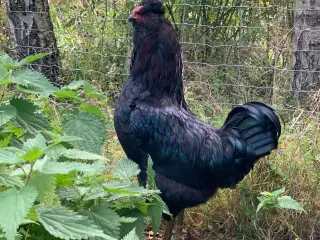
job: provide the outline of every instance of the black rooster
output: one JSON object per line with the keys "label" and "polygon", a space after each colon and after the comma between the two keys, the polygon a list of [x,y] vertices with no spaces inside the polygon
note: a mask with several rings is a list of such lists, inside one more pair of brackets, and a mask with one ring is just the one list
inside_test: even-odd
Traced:
{"label": "black rooster", "polygon": [[132,54],[130,75],[119,97],[116,107],[114,118],[115,128],[120,142],[128,158],[139,164],[141,171],[139,175],[139,182],[145,186],[146,182],[146,173],[148,154],[152,158],[156,175],[156,183],[161,192],[161,197],[167,204],[171,213],[175,216],[185,208],[192,207],[205,202],[212,197],[218,188],[228,188],[237,184],[252,169],[254,164],[258,159],[270,154],[270,151],[277,148],[281,129],[280,121],[271,108],[262,103],[251,102],[235,108],[230,112],[223,126],[219,129],[212,127],[199,119],[191,113],[184,98],[182,75],[182,61],[180,47],[177,36],[171,24],[164,16],[164,9],[161,0],[145,0],[141,5],[135,8],[129,20],[134,25],[134,48]]}

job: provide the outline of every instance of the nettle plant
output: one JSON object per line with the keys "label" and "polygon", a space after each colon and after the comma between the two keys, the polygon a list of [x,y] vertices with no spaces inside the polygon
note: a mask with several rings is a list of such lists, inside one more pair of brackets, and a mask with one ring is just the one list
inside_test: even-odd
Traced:
{"label": "nettle plant", "polygon": [[154,233],[159,230],[163,211],[168,214],[167,207],[158,195],[159,191],[155,186],[151,159],[149,162],[148,177],[148,188],[139,187],[132,179],[136,177],[139,172],[139,166],[123,157],[116,166],[108,165],[108,160],[100,155],[107,133],[106,121],[102,112],[94,105],[89,104],[93,101],[98,101],[104,97],[94,90],[92,86],[82,81],[77,81],[60,89],[53,86],[43,74],[22,67],[47,55],[41,54],[28,57],[18,62],[11,59],[7,54],[0,54],[0,239],[117,239],[129,240],[134,239],[141,239],[145,228],[147,218],[151,221]]}
{"label": "nettle plant", "polygon": [[285,192],[285,188],[281,188],[272,192],[269,192],[265,191],[260,193],[261,196],[257,197],[260,202],[257,208],[256,213],[257,213],[262,209],[274,208],[283,209],[288,209],[300,211],[305,211],[301,205],[295,200],[290,196],[282,196]]}

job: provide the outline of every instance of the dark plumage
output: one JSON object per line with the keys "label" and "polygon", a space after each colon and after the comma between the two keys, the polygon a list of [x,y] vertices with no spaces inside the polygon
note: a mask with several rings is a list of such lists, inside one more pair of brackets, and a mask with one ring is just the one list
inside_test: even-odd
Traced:
{"label": "dark plumage", "polygon": [[278,118],[271,108],[262,103],[253,102],[234,108],[229,114],[222,128],[217,129],[203,122],[191,113],[184,99],[182,76],[182,63],[181,52],[177,36],[170,22],[165,18],[162,3],[156,0],[147,0],[133,11],[133,15],[128,18],[134,24],[134,48],[132,54],[130,77],[125,84],[124,88],[119,97],[114,116],[115,128],[120,142],[128,158],[139,164],[141,171],[139,178],[140,183],[145,185],[148,154],[152,158],[156,175],[156,183],[161,192],[161,196],[175,217],[182,209],[200,204],[206,201],[215,193],[218,188],[227,188],[236,185],[252,169],[255,162],[260,158],[267,155],[278,146],[278,140],[281,133],[281,126]]}

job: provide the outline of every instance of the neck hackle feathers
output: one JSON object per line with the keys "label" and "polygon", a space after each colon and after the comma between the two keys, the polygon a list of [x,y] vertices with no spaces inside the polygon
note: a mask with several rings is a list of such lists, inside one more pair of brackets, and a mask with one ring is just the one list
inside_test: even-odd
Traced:
{"label": "neck hackle feathers", "polygon": [[132,54],[130,75],[133,81],[139,81],[143,84],[145,84],[150,96],[146,97],[155,101],[168,101],[181,106],[188,111],[190,111],[185,101],[184,97],[182,75],[182,56],[178,37],[171,24],[164,16],[164,8],[161,1],[157,0],[144,0],[135,10],[139,11],[139,16],[143,17],[142,24],[134,24],[134,28],[135,28],[133,37],[134,47]]}

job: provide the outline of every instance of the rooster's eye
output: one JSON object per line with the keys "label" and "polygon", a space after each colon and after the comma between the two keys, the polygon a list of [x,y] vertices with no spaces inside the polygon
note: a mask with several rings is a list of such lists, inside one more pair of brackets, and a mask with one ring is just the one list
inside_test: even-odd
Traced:
{"label": "rooster's eye", "polygon": [[149,13],[146,13],[145,16],[148,17],[152,14]]}

